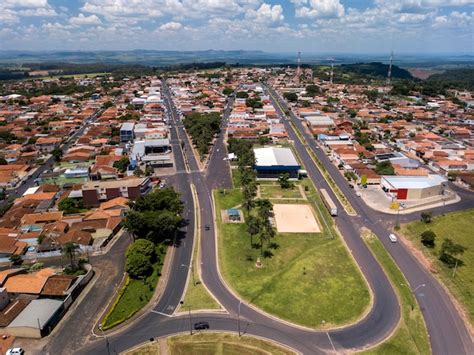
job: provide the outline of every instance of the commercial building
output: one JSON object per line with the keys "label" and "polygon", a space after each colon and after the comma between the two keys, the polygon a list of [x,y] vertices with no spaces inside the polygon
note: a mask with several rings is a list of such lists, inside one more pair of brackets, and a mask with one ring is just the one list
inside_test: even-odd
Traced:
{"label": "commercial building", "polygon": [[257,178],[269,178],[274,179],[285,173],[289,174],[290,178],[298,178],[298,171],[300,170],[300,166],[297,161],[291,149],[287,148],[265,147],[267,148],[255,148],[254,151],[256,162],[254,167],[257,173]]}
{"label": "commercial building", "polygon": [[442,195],[445,187],[444,186],[447,180],[442,176],[434,174],[430,174],[427,176],[381,176],[381,188],[399,200],[413,200],[422,199],[430,197]]}

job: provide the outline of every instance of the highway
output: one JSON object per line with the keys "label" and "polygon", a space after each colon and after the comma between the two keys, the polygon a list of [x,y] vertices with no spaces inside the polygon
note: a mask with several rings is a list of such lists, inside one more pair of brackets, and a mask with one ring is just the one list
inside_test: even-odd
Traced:
{"label": "highway", "polygon": [[[153,338],[189,331],[195,321],[208,321],[212,330],[238,331],[237,315],[240,304],[242,328],[245,333],[257,335],[283,343],[305,354],[314,354],[344,351],[359,348],[382,341],[394,330],[401,316],[397,298],[385,274],[359,235],[359,227],[366,226],[374,231],[402,269],[413,289],[422,282],[428,286],[416,294],[430,331],[432,348],[435,354],[469,354],[472,349],[466,330],[449,299],[440,286],[421,266],[401,243],[388,243],[388,229],[385,222],[388,218],[374,219],[374,215],[359,210],[361,206],[353,204],[359,215],[353,218],[342,212],[336,219],[337,225],[370,286],[374,297],[372,308],[365,318],[354,325],[326,332],[304,329],[278,320],[239,300],[222,279],[218,270],[213,205],[211,189],[219,186],[226,187],[229,182],[227,162],[222,161],[226,153],[222,131],[211,154],[210,173],[200,172],[189,142],[172,101],[171,93],[163,81],[163,93],[166,107],[171,119],[171,138],[178,175],[170,181],[182,195],[185,206],[184,217],[189,224],[183,229],[174,251],[169,282],[155,308],[128,327],[108,335],[106,340],[100,339],[77,351],[86,354],[103,354],[107,352],[120,352]],[[195,184],[199,201],[201,226],[210,225],[209,230],[201,229],[201,274],[203,282],[224,307],[229,314],[206,313],[192,314],[191,321],[187,315],[171,316],[182,298],[189,270],[181,265],[190,265],[192,249],[194,224],[194,204],[190,184]],[[295,143],[295,147],[310,177],[317,187],[325,187],[331,192],[303,144],[299,140],[289,122],[285,121],[290,137]],[[219,175],[227,176],[220,186]],[[224,118],[223,129],[227,122]]]}

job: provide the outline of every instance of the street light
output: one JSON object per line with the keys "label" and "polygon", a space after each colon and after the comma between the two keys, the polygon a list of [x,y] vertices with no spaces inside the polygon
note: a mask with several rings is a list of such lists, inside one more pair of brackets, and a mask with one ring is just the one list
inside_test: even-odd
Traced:
{"label": "street light", "polygon": [[414,295],[418,289],[422,287],[426,287],[426,284],[422,284],[418,285],[412,292],[413,292]]}
{"label": "street light", "polygon": [[110,355],[110,347],[108,339],[102,327],[102,325],[99,325],[98,327],[102,334],[102,337],[105,338],[106,341],[107,353]]}

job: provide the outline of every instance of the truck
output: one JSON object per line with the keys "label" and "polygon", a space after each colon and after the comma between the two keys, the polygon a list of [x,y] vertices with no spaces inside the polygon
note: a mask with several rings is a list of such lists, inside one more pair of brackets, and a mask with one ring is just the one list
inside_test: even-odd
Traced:
{"label": "truck", "polygon": [[325,189],[320,189],[320,193],[324,204],[328,210],[331,216],[337,216],[338,213],[336,204],[334,202],[331,198],[328,193]]}

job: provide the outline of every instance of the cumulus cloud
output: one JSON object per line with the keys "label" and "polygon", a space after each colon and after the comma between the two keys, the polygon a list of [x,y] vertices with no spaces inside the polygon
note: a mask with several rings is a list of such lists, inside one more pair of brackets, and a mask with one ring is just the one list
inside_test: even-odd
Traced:
{"label": "cumulus cloud", "polygon": [[311,18],[338,18],[343,16],[345,11],[344,6],[340,2],[340,0],[312,0],[306,1],[296,0],[295,3],[296,9],[295,13],[296,17]]}
{"label": "cumulus cloud", "polygon": [[284,17],[283,13],[283,9],[281,5],[272,5],[264,3],[256,10],[251,9],[246,12],[246,18],[251,19],[260,23],[270,23],[283,21]]}
{"label": "cumulus cloud", "polygon": [[95,15],[85,16],[85,15],[81,13],[76,17],[71,17],[68,22],[72,25],[78,26],[87,25],[96,25],[101,24],[101,20]]}
{"label": "cumulus cloud", "polygon": [[181,23],[172,21],[161,25],[159,28],[159,30],[166,31],[175,31],[179,30],[183,27]]}
{"label": "cumulus cloud", "polygon": [[48,7],[49,5],[47,0],[2,0],[2,5],[0,5],[4,8],[37,8]]}

